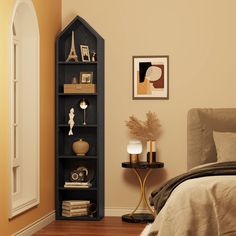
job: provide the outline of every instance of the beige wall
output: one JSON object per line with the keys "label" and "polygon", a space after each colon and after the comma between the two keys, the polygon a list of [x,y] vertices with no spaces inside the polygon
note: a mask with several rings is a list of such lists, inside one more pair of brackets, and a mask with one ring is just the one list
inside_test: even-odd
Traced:
{"label": "beige wall", "polygon": [[15,232],[45,215],[54,210],[54,112],[54,84],[55,78],[54,74],[55,68],[54,63],[55,53],[54,48],[56,35],[61,26],[61,2],[58,0],[33,0],[38,18],[40,33],[40,120],[40,132],[41,134],[40,141],[40,203],[38,206],[15,218],[10,221],[8,219],[8,206],[9,176],[8,169],[9,159],[8,154],[9,124],[8,119],[9,106],[8,93],[9,89],[8,85],[9,77],[9,38],[10,22],[14,0],[0,0],[0,27],[1,31],[0,38],[0,115],[0,175],[0,200],[1,211],[0,218],[0,235],[9,235]]}
{"label": "beige wall", "polygon": [[[132,172],[121,168],[121,162],[129,159],[126,150],[126,145],[129,139],[124,122],[132,113],[143,120],[148,110],[155,111],[159,118],[163,127],[163,134],[158,144],[160,152],[159,160],[165,162],[165,170],[155,173],[151,180],[153,186],[160,183],[162,179],[169,178],[186,170],[186,116],[189,109],[195,107],[236,107],[236,96],[235,92],[236,84],[236,29],[235,25],[236,19],[235,11],[236,1],[232,0],[225,1],[219,0],[169,0],[165,1],[157,0],[121,0],[117,1],[105,0],[62,0],[62,25],[64,26],[72,20],[77,14],[86,19],[105,39],[105,74],[106,78],[105,85],[105,131],[106,137],[105,141],[106,167],[105,175],[106,201],[106,207],[130,207],[135,206],[138,200],[138,186]],[[169,84],[170,100],[132,100],[132,55],[166,55],[170,56]]]}

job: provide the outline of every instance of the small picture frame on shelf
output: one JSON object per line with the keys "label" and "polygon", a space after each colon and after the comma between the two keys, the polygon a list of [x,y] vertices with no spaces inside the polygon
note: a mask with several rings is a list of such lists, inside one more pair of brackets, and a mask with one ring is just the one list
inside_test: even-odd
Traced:
{"label": "small picture frame on shelf", "polygon": [[85,62],[90,62],[90,58],[89,47],[86,45],[80,45],[81,55],[82,61]]}
{"label": "small picture frame on shelf", "polygon": [[93,72],[80,72],[80,84],[92,84],[93,82]]}

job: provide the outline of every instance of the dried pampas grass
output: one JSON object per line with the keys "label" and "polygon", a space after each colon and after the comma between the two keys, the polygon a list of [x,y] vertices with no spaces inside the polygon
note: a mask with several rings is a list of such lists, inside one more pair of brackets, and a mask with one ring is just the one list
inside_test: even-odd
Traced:
{"label": "dried pampas grass", "polygon": [[161,131],[160,129],[161,125],[160,126],[159,120],[154,112],[149,111],[146,115],[147,119],[146,121],[142,121],[138,119],[133,115],[129,117],[129,121],[126,121],[126,125],[129,129],[130,130],[130,134],[132,137],[142,141],[153,141],[158,139],[160,135]]}

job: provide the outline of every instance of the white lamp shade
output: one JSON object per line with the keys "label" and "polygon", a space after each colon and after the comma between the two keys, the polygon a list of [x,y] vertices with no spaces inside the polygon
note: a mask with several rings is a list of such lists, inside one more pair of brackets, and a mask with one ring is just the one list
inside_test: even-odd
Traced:
{"label": "white lamp shade", "polygon": [[129,141],[129,142],[127,146],[127,152],[130,154],[140,154],[142,151],[142,143],[140,141],[136,140],[133,140]]}

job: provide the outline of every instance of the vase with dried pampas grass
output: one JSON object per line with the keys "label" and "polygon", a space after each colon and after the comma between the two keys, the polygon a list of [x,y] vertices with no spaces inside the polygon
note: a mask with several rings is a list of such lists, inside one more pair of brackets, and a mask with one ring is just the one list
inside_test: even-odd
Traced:
{"label": "vase with dried pampas grass", "polygon": [[132,137],[142,141],[148,142],[150,146],[149,151],[150,151],[149,162],[152,163],[153,161],[153,142],[155,142],[159,137],[161,133],[161,129],[160,128],[161,126],[157,117],[156,113],[149,111],[146,115],[146,121],[142,121],[137,118],[133,115],[129,117],[129,121],[126,121],[126,125],[129,129],[130,130],[130,134]]}

